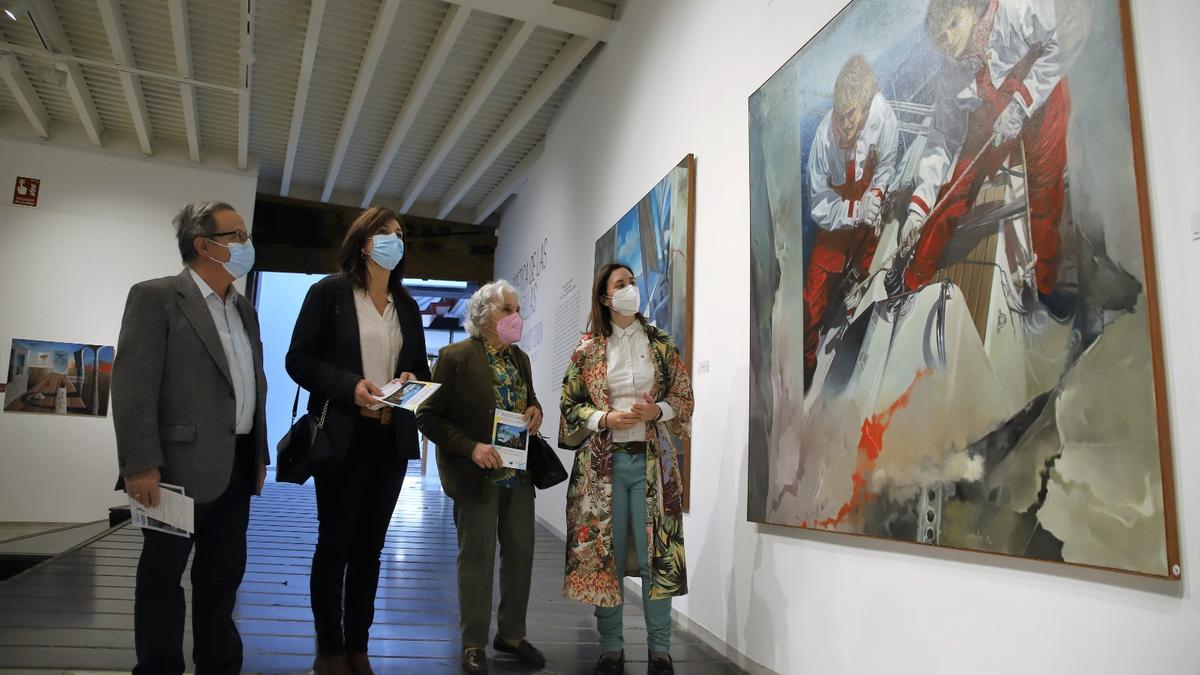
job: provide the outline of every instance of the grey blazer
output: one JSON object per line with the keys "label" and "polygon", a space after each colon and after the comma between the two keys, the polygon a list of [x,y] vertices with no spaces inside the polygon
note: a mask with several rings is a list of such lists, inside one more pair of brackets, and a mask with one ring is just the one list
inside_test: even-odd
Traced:
{"label": "grey blazer", "polygon": [[[209,502],[220,496],[228,485],[234,463],[236,403],[233,384],[222,345],[210,312],[187,268],[178,275],[138,283],[130,289],[123,317],[112,374],[111,395],[120,474],[117,489],[123,489],[123,477],[158,467],[163,482],[181,485],[197,502]],[[243,295],[236,302],[252,346],[257,395],[253,435],[256,451],[262,462],[268,462],[265,415],[266,385],[257,312]]]}

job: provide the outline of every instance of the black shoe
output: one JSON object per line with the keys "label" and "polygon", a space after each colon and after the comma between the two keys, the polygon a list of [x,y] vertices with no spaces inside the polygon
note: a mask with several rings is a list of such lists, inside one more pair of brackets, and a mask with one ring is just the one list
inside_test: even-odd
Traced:
{"label": "black shoe", "polygon": [[674,670],[673,661],[668,653],[665,658],[650,656],[648,662],[647,675],[664,674],[674,674]]}
{"label": "black shoe", "polygon": [[473,675],[486,675],[488,672],[488,668],[485,650],[482,648],[469,648],[463,650],[462,659],[462,668],[464,672]]}
{"label": "black shoe", "polygon": [[522,639],[518,645],[514,647],[497,635],[494,640],[493,647],[496,651],[503,652],[515,655],[520,661],[543,669],[547,663],[542,652],[530,643],[526,639]]}
{"label": "black shoe", "polygon": [[593,675],[619,673],[624,673],[625,655],[623,649],[616,660],[603,654],[593,670]]}

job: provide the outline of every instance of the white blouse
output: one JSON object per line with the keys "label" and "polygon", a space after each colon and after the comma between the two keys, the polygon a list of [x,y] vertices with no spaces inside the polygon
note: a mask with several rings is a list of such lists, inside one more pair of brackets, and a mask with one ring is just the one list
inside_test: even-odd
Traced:
{"label": "white blouse", "polygon": [[[658,377],[656,365],[650,348],[649,339],[640,321],[636,321],[627,328],[612,326],[613,332],[606,341],[606,359],[609,396],[613,411],[631,412],[634,403],[642,400],[642,396],[651,392]],[[612,430],[613,442],[637,442],[646,440],[646,423],[639,423],[626,430]],[[667,403],[661,400],[658,404],[663,414],[659,421],[667,421],[675,417],[675,410]],[[588,418],[587,425],[594,431],[599,431],[603,412],[597,412]]]}
{"label": "white blouse", "polygon": [[389,293],[388,302],[381,316],[366,290],[356,287],[354,293],[359,332],[364,378],[379,388],[392,380],[394,376],[403,342],[403,337],[392,298]]}

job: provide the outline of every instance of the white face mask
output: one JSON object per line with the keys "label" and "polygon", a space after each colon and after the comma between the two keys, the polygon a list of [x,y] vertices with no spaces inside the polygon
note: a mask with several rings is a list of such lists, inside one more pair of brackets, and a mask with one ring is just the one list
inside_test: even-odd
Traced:
{"label": "white face mask", "polygon": [[637,286],[633,285],[629,285],[615,292],[610,298],[612,309],[619,314],[626,317],[637,315],[641,305],[640,292]]}

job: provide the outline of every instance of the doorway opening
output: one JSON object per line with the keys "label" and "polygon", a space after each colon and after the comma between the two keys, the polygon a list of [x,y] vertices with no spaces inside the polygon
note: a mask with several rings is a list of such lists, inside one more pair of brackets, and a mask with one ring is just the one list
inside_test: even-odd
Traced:
{"label": "doorway opening", "polygon": [[[297,415],[303,414],[307,406],[308,392],[299,388],[286,372],[285,361],[293,330],[305,297],[310,287],[325,275],[283,272],[258,272],[252,286],[252,292],[259,315],[263,345],[264,369],[268,386],[267,411],[268,444],[273,468],[275,464],[276,446],[291,426],[293,405],[298,393]],[[404,282],[421,310],[428,357],[432,367],[441,348],[464,338],[466,334],[462,324],[468,299],[478,285],[470,282],[421,279],[411,279]]]}

